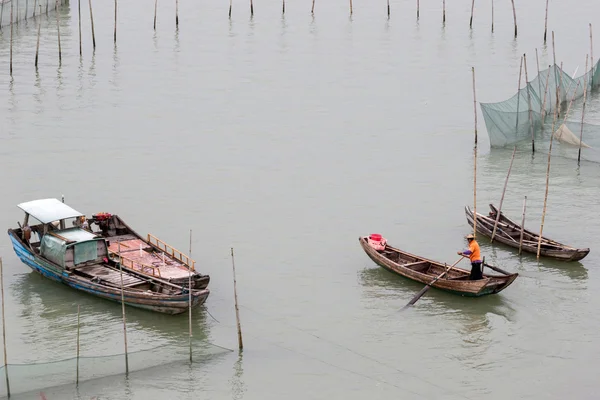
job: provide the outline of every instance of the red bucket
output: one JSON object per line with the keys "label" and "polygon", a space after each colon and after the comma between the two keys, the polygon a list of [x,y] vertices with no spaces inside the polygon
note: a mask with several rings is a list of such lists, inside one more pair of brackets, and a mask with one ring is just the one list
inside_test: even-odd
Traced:
{"label": "red bucket", "polygon": [[382,235],[380,234],[371,234],[369,238],[374,241],[379,242],[381,241],[382,237]]}

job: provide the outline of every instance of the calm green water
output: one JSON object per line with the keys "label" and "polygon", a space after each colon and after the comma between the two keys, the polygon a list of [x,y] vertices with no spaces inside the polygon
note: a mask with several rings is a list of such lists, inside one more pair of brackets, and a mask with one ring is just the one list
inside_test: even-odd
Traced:
{"label": "calm green water", "polygon": [[[357,238],[378,231],[394,246],[452,264],[469,230],[463,206],[473,204],[473,107],[471,66],[475,66],[479,102],[501,101],[516,93],[520,56],[527,52],[530,79],[536,74],[535,48],[542,67],[552,63],[551,40],[543,46],[544,2],[516,4],[520,35],[514,40],[510,2],[494,4],[495,32],[490,33],[491,4],[477,4],[472,32],[468,26],[471,1],[464,0],[448,5],[446,27],[441,25],[441,2],[422,4],[418,23],[413,2],[391,2],[391,18],[387,20],[386,5],[355,1],[351,18],[347,2],[317,2],[313,19],[309,3],[287,2],[284,18],[279,1],[255,2],[253,19],[246,2],[234,2],[232,20],[227,19],[228,4],[179,2],[180,25],[175,29],[175,2],[159,1],[157,29],[152,31],[154,6],[120,2],[116,49],[113,43],[114,6],[93,3],[97,50],[93,53],[87,1],[82,3],[83,57],[79,58],[77,2],[61,11],[62,66],[58,62],[55,16],[41,19],[40,64],[37,74],[34,68],[37,22],[30,20],[15,27],[13,78],[9,77],[9,30],[0,33],[0,210],[0,225],[6,230],[22,218],[16,203],[65,194],[67,204],[88,215],[101,211],[116,213],[142,234],[149,232],[185,251],[193,229],[192,255],[211,278],[208,311],[194,311],[195,363],[190,368],[184,355],[175,361],[157,350],[132,356],[135,366],[165,365],[123,375],[123,358],[112,358],[103,371],[113,374],[74,386],[64,384],[75,375],[73,363],[15,368],[13,391],[33,390],[22,398],[38,398],[39,389],[29,377],[46,368],[59,387],[44,389],[47,399],[172,399],[366,399],[507,399],[596,398],[600,295],[599,252],[595,245],[600,234],[600,165],[557,156],[553,158],[544,234],[592,252],[580,264],[546,261],[480,240],[486,260],[521,276],[500,295],[472,300],[431,290],[410,310],[398,312],[422,287],[378,268],[361,251]],[[75,357],[77,306],[81,305],[81,355],[90,357],[123,353],[121,306],[84,295],[35,275],[17,259],[6,235],[0,242],[4,271],[8,364],[41,363]],[[526,144],[517,152],[503,207],[507,215],[520,220],[523,197],[528,196],[526,226],[539,230],[545,187],[548,146],[540,141],[534,158]],[[567,1],[551,3],[548,26],[555,31],[556,56],[567,71],[582,73],[589,46],[589,21],[600,9],[596,1],[584,0],[575,9]],[[188,315],[170,317],[127,308],[129,351],[166,346],[188,346]],[[490,151],[483,118],[478,107],[477,208],[487,213],[487,203],[499,203],[512,149]],[[237,350],[230,247],[234,247],[244,346],[242,357]],[[587,122],[600,123],[600,99],[595,93],[586,107]],[[574,118],[580,118],[581,104],[574,104]]]}

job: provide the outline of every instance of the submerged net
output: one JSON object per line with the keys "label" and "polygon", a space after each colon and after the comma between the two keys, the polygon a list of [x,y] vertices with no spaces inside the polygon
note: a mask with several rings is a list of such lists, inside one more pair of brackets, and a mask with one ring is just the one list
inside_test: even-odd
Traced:
{"label": "submerged net", "polygon": [[[531,141],[543,128],[548,119],[552,120],[552,114],[557,106],[560,113],[560,106],[574,98],[575,100],[582,97],[586,84],[588,93],[600,86],[600,60],[589,71],[577,78],[571,77],[556,64],[542,71],[512,97],[504,101],[495,103],[480,103],[490,141],[491,147],[502,147],[515,144],[525,140]],[[579,137],[580,128],[570,129],[574,136]],[[587,128],[590,132],[598,130]],[[584,138],[590,138],[584,132]],[[569,136],[567,131],[565,136]]]}
{"label": "submerged net", "polygon": [[[11,24],[11,2],[13,9],[12,22],[16,24],[20,21],[31,18],[36,15],[49,13],[55,10],[57,5],[55,0],[0,0],[0,28],[8,26]],[[64,0],[58,0],[58,6],[65,4]],[[34,12],[34,7],[35,9],[35,15]]]}

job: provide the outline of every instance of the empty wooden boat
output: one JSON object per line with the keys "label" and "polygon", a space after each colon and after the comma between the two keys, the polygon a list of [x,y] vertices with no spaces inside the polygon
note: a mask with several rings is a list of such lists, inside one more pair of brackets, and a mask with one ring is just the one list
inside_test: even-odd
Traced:
{"label": "empty wooden boat", "polygon": [[[107,239],[80,227],[66,227],[68,220],[80,221],[82,214],[56,199],[43,199],[19,204],[18,207],[26,213],[22,226],[19,222],[19,228],[8,229],[8,234],[15,252],[22,262],[49,279],[63,283],[73,288],[104,299],[121,302],[123,296],[125,305],[168,314],[179,314],[188,310],[191,299],[192,307],[205,303],[210,290],[191,290],[191,296],[187,288],[158,278],[151,277],[120,267],[119,263],[109,258]],[[30,225],[30,216],[41,223]]]}
{"label": "empty wooden boat", "polygon": [[111,257],[116,261],[120,260],[125,268],[153,278],[161,278],[177,285],[188,286],[190,278],[192,289],[206,289],[210,280],[210,276],[196,272],[195,261],[183,253],[150,234],[145,238],[138,234],[117,215],[106,213],[98,213],[87,219],[90,228],[107,239],[109,246],[108,250]]}
{"label": "empty wooden boat", "polygon": [[[450,266],[412,254],[403,251],[387,244],[381,247],[373,246],[369,243],[369,237],[359,237],[360,245],[369,257],[378,265],[389,271],[422,284],[428,284],[445,271]],[[510,273],[486,263],[484,267],[483,279],[475,280],[469,280],[470,270],[453,267],[442,277],[433,283],[431,287],[464,296],[477,297],[498,293],[510,285],[517,277],[518,273]],[[492,275],[486,272],[490,269],[502,275]]]}
{"label": "empty wooden boat", "polygon": [[[578,261],[586,257],[590,250],[589,248],[575,248],[542,236],[540,252],[540,256],[552,258],[563,261]],[[519,248],[522,226],[507,217],[501,212],[494,239],[496,241],[517,249]],[[498,210],[493,204],[489,204],[491,211],[487,216],[477,212],[477,232],[491,238]],[[523,228],[523,238],[522,251],[530,253],[537,254],[539,236],[540,235]],[[466,205],[465,210],[468,223],[472,228],[473,224],[473,211]]]}

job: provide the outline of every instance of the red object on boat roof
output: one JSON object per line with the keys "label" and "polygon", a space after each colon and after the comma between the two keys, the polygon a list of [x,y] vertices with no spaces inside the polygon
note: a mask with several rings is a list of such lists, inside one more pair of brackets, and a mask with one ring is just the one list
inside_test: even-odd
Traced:
{"label": "red object on boat roof", "polygon": [[375,234],[375,233],[370,235],[370,239],[374,241],[381,241],[382,237],[382,235],[380,234]]}

